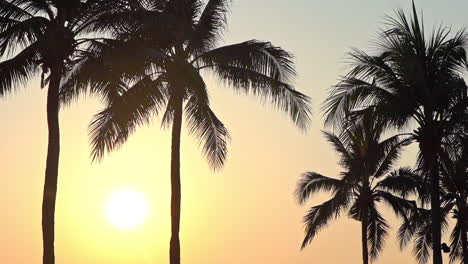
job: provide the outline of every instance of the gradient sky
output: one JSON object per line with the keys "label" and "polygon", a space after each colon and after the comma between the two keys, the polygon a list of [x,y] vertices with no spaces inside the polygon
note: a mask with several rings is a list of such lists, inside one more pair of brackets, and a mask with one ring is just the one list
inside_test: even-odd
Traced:
{"label": "gradient sky", "polygon": [[[323,125],[320,106],[329,88],[343,72],[344,55],[352,47],[367,49],[378,30],[385,15],[400,7],[409,10],[410,0],[326,0],[236,0],[233,5],[225,40],[226,44],[252,39],[268,40],[296,54],[298,74],[297,88],[313,98],[314,117],[310,131],[304,134],[294,127],[287,116],[255,98],[237,95],[229,89],[208,78],[213,107],[229,129],[232,137],[228,160],[224,169],[215,173],[209,169],[194,138],[184,133],[182,140],[182,222],[181,231],[183,263],[229,264],[246,263],[293,264],[328,263],[361,263],[361,253],[359,223],[343,217],[322,231],[308,248],[299,251],[303,235],[302,217],[308,208],[326,197],[322,194],[302,208],[297,205],[292,194],[300,173],[313,170],[332,177],[338,174],[337,158],[320,133]],[[61,112],[62,143],[56,225],[56,247],[57,263],[79,264],[86,263],[136,264],[167,263],[170,232],[170,189],[169,174],[170,142],[169,131],[161,130],[158,118],[150,126],[140,129],[122,149],[112,154],[99,164],[90,164],[87,127],[91,117],[103,106],[94,98],[83,98]],[[40,219],[47,138],[45,107],[46,90],[40,90],[36,79],[16,94],[0,100],[0,137],[3,141],[0,151],[1,163],[0,212],[0,258],[3,263],[40,263],[42,254]],[[146,223],[133,231],[115,229],[105,217],[103,208],[106,197],[118,188],[134,188],[147,197],[152,208]],[[426,27],[442,23],[458,29],[467,23],[468,2],[464,0],[418,0],[418,8],[423,10]],[[415,263],[409,250],[399,251],[393,230],[382,255],[375,264]],[[406,151],[400,163],[404,165],[413,165],[415,150],[414,145]],[[388,210],[387,216],[395,230],[399,224]]]}

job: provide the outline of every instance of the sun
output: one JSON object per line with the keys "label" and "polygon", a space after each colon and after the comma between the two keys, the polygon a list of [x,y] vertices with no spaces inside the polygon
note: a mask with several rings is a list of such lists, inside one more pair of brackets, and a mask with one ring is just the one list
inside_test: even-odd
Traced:
{"label": "sun", "polygon": [[134,190],[128,189],[123,189],[116,191],[112,192],[107,199],[105,205],[105,212],[106,216],[112,225],[120,229],[132,229],[142,224],[146,218],[148,214],[148,205],[147,200],[142,193]]}

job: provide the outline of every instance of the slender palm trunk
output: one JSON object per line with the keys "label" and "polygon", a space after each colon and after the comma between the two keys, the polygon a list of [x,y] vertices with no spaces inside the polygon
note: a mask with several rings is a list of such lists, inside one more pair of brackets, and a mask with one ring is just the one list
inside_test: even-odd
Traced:
{"label": "slender palm trunk", "polygon": [[[370,187],[369,178],[367,175],[362,175],[362,184],[363,186],[361,190],[360,196],[358,199],[362,201],[365,201],[364,204],[361,204],[362,208],[361,223],[361,234],[362,252],[363,264],[369,264],[368,236],[368,229],[367,229],[369,221],[369,210],[371,195],[371,191]],[[361,170],[366,171],[365,166]]]}
{"label": "slender palm trunk", "polygon": [[178,98],[175,105],[172,129],[171,164],[171,229],[170,252],[170,264],[180,264],[180,240],[179,236],[181,209],[181,189],[180,166],[180,142],[181,134],[183,98]]}
{"label": "slender palm trunk", "polygon": [[55,222],[54,224],[58,176],[60,144],[59,121],[59,91],[62,67],[61,65],[57,65],[51,69],[50,81],[48,89],[47,102],[48,141],[48,148],[46,166],[44,187],[43,194],[42,217],[43,251],[43,264],[54,264],[55,262],[54,246],[55,232]]}
{"label": "slender palm trunk", "polygon": [[441,247],[441,214],[440,205],[441,205],[439,193],[440,193],[439,180],[439,174],[437,170],[437,161],[436,154],[437,153],[433,152],[428,155],[432,157],[430,157],[429,162],[429,172],[431,180],[431,216],[432,226],[433,248],[433,264],[441,264],[443,263]]}
{"label": "slender palm trunk", "polygon": [[433,248],[433,264],[442,264],[443,262],[442,258],[441,245],[441,215],[440,208],[439,185],[439,174],[433,168],[430,173],[431,175],[431,216],[432,226]]}
{"label": "slender palm trunk", "polygon": [[365,211],[363,214],[363,218],[361,221],[361,226],[362,252],[363,264],[368,264],[369,262],[368,244],[367,241],[367,214]]}
{"label": "slender palm trunk", "polygon": [[[430,179],[431,185],[431,219],[432,227],[433,249],[433,264],[443,264],[441,248],[441,227],[440,192],[438,166],[437,164],[438,160],[437,157],[441,144],[441,139],[439,135],[438,130],[431,118],[426,123],[426,125],[422,131],[420,145],[419,144],[420,150],[423,156]],[[427,110],[425,115],[432,118],[432,110]]]}

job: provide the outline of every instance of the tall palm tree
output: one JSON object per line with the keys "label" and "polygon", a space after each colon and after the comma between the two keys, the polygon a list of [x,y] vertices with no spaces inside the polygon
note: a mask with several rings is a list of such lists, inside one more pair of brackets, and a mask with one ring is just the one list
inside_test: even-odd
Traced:
{"label": "tall palm tree", "polygon": [[453,110],[459,108],[457,97],[467,89],[461,77],[466,68],[466,56],[465,47],[467,40],[465,32],[462,30],[450,37],[450,29],[443,27],[438,28],[427,38],[413,3],[413,14],[409,19],[402,10],[397,11],[396,18],[389,17],[387,21],[389,29],[384,31],[376,43],[377,55],[371,55],[359,50],[354,50],[351,54],[351,69],[339,84],[333,89],[324,106],[328,124],[340,124],[344,116],[352,115],[356,117],[371,110],[390,127],[404,128],[413,123],[418,127],[411,133],[413,138],[418,144],[425,171],[431,181],[431,213],[433,245],[433,264],[442,264],[441,245],[441,224],[439,175],[437,162],[442,140],[460,120]]}
{"label": "tall palm tree", "polygon": [[162,113],[163,126],[172,126],[171,169],[171,219],[170,264],[180,264],[180,241],[179,237],[181,206],[180,152],[181,129],[184,112],[188,123],[189,132],[199,139],[203,147],[203,152],[214,169],[222,168],[226,158],[229,134],[226,128],[211,108],[207,87],[201,72],[213,73],[221,81],[242,93],[259,96],[267,100],[290,115],[296,125],[305,129],[310,119],[309,98],[297,91],[290,83],[296,74],[290,53],[267,42],[253,40],[221,47],[216,47],[227,24],[226,17],[231,0],[210,0],[205,3],[198,0],[154,1],[142,1],[132,7],[131,12],[137,18],[133,24],[120,28],[121,34],[117,41],[104,41],[95,47],[94,51],[83,57],[80,62],[67,78],[64,88],[63,98],[65,102],[84,92],[98,93],[105,99],[107,106],[104,110],[96,115],[90,126],[93,158],[100,160],[107,151],[111,151],[121,146],[139,125],[146,123],[151,117]]}
{"label": "tall palm tree", "polygon": [[378,210],[376,205],[380,202],[390,205],[396,214],[404,218],[413,205],[410,201],[397,197],[380,186],[380,182],[385,180],[386,176],[398,158],[401,151],[408,141],[397,136],[382,140],[381,135],[384,128],[380,122],[375,122],[369,117],[348,127],[341,136],[326,132],[323,133],[339,155],[340,159],[339,163],[344,169],[339,178],[328,177],[315,172],[308,172],[303,174],[297,186],[296,195],[300,204],[304,204],[315,193],[321,191],[330,191],[334,194],[331,199],[319,205],[312,207],[304,218],[306,234],[302,244],[302,248],[309,244],[316,234],[332,220],[338,217],[346,210],[349,216],[356,220],[361,222],[362,263],[367,264],[371,260],[376,259],[380,253],[388,231],[389,225]]}
{"label": "tall palm tree", "polygon": [[43,263],[50,264],[55,263],[54,250],[54,221],[57,190],[60,142],[59,123],[59,92],[61,79],[73,63],[74,55],[85,47],[90,40],[83,37],[96,29],[105,30],[104,26],[99,23],[99,15],[110,11],[114,6],[113,1],[95,0],[84,1],[76,0],[69,1],[51,0],[0,0],[0,55],[3,59],[0,63],[0,97],[11,93],[35,77],[42,71],[42,85],[48,82],[47,105],[47,119],[49,135],[42,208],[43,258]]}

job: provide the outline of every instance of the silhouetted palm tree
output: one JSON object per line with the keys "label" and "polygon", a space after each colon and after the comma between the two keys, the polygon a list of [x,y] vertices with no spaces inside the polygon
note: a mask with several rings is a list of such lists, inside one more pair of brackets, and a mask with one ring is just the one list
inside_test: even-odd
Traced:
{"label": "silhouetted palm tree", "polygon": [[[0,0],[0,55],[3,59],[0,65],[0,97],[13,92],[21,86],[25,86],[28,81],[36,77],[42,70],[42,86],[48,81],[47,107],[48,135],[48,146],[42,209],[43,255],[43,263],[51,264],[55,262],[54,251],[54,222],[58,175],[60,142],[59,133],[59,92],[61,77],[66,73],[69,66],[73,64],[74,55],[85,47],[90,40],[81,37],[97,29],[104,30],[98,19],[99,15],[110,10],[115,6],[114,1],[94,0],[87,1],[73,0],[68,1],[52,0]],[[46,80],[44,74],[48,74]]]}
{"label": "silhouetted palm tree", "polygon": [[296,190],[296,195],[300,204],[304,204],[315,193],[321,191],[333,191],[333,198],[319,205],[312,207],[304,218],[306,235],[302,244],[302,249],[316,236],[317,232],[346,210],[352,218],[361,222],[362,255],[364,264],[368,263],[370,259],[377,258],[382,249],[388,231],[389,225],[377,208],[377,203],[382,202],[390,205],[396,214],[404,218],[414,203],[398,197],[380,187],[380,181],[384,179],[398,158],[402,148],[409,142],[397,136],[382,140],[381,133],[384,128],[381,123],[375,122],[368,117],[359,122],[351,125],[339,136],[324,131],[327,139],[338,153],[340,158],[339,164],[345,169],[340,175],[339,179],[327,177],[314,172],[303,173]]}
{"label": "silhouetted palm tree", "polygon": [[455,221],[455,225],[451,233],[450,256],[451,263],[455,262],[457,259],[461,259],[463,264],[468,264],[468,240],[467,236],[468,228],[468,134],[446,142],[440,159],[441,163],[440,170],[442,186],[442,190],[441,199],[443,211],[450,212]]}
{"label": "silhouetted palm tree", "polygon": [[[427,209],[430,203],[431,188],[429,180],[421,170],[413,170],[409,168],[403,168],[392,173],[392,175],[381,182],[381,187],[399,195],[403,198],[407,198],[410,194],[418,198],[419,206],[414,206],[399,228],[398,237],[400,244],[400,248],[405,248],[412,240],[413,244],[413,252],[420,264],[426,264],[430,256],[430,251],[433,245],[432,233],[431,210]],[[463,249],[466,248],[466,235],[463,237],[463,229],[466,229],[465,224],[466,218],[463,217],[467,200],[463,198],[466,194],[466,174],[463,170],[462,166],[466,166],[459,157],[453,160],[457,154],[453,152],[449,154],[445,151],[441,155],[440,172],[442,185],[441,194],[441,227],[443,232],[447,231],[449,226],[448,219],[451,214],[456,220],[454,229],[452,231],[450,248],[446,244],[442,244],[442,252],[450,252],[450,259],[452,264],[459,258],[463,258]]]}
{"label": "silhouetted palm tree", "polygon": [[[106,151],[112,151],[123,144],[138,125],[146,123],[153,116],[164,112],[162,120],[164,126],[172,125],[171,170],[171,221],[170,264],[180,264],[180,242],[179,237],[181,204],[180,155],[180,142],[183,114],[185,113],[190,133],[194,134],[202,143],[203,151],[212,167],[218,169],[223,166],[227,153],[228,131],[211,108],[206,85],[200,71],[211,72],[223,82],[239,92],[262,97],[289,114],[295,123],[302,128],[306,128],[310,117],[308,97],[296,91],[290,82],[296,75],[290,53],[267,42],[253,40],[221,47],[216,47],[226,26],[226,16],[231,0],[211,0],[204,3],[198,0],[141,1],[139,6],[135,5],[131,11],[139,14],[134,24],[123,28],[118,41],[106,41],[80,63],[67,79],[68,94],[64,94],[65,101],[87,90],[89,83],[92,91],[101,94],[107,102],[107,107],[96,115],[91,125],[92,151],[94,159],[101,159]],[[113,79],[112,83],[105,78]]]}
{"label": "silhouetted palm tree", "polygon": [[441,247],[441,221],[439,189],[439,176],[437,162],[442,140],[453,128],[459,121],[458,115],[454,114],[459,107],[457,99],[461,93],[466,90],[466,86],[461,77],[466,65],[466,53],[464,48],[467,41],[466,35],[463,30],[450,37],[450,29],[443,27],[439,27],[427,38],[413,3],[413,16],[408,19],[402,10],[398,11],[396,18],[388,18],[389,29],[382,33],[376,45],[378,55],[369,55],[364,52],[357,50],[351,53],[351,70],[335,88],[331,93],[324,106],[327,116],[327,124],[339,124],[343,118],[349,115],[358,116],[368,111],[372,111],[389,126],[397,128],[404,128],[411,124],[417,124],[417,129],[413,131],[412,137],[419,145],[421,159],[424,165],[424,169],[431,181],[432,190],[431,213],[433,226],[432,230],[433,242],[433,264],[442,264]]}
{"label": "silhouetted palm tree", "polygon": [[[419,207],[416,203],[410,209],[398,231],[398,237],[401,249],[405,248],[411,242],[413,242],[413,253],[420,264],[424,264],[428,261],[433,243],[432,236],[431,212],[427,207],[430,203],[430,199],[431,189],[430,182],[424,173],[420,170],[414,170],[408,167],[404,167],[394,171],[385,179],[379,183],[380,187],[395,194],[406,200],[409,196],[413,196],[418,199]],[[442,213],[442,227],[444,231],[447,228],[446,213]]]}

